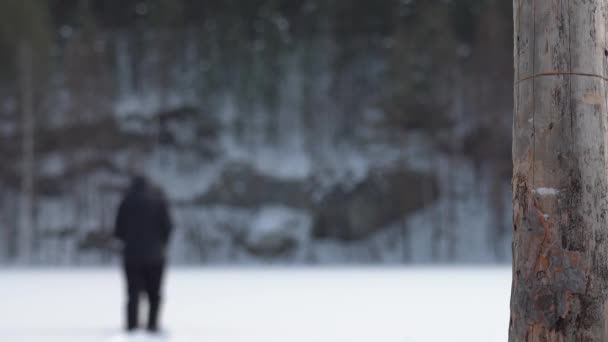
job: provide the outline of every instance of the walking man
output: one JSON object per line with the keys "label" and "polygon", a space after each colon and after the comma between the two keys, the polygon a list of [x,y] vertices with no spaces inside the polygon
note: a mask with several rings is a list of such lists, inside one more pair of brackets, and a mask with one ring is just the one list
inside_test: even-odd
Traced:
{"label": "walking man", "polygon": [[152,333],[159,332],[158,320],[161,301],[161,293],[163,277],[167,256],[167,247],[172,228],[168,205],[164,194],[160,188],[154,185],[144,176],[135,176],[118,209],[114,234],[123,244],[123,268],[126,280],[127,290],[126,325],[127,331],[134,331],[138,326],[138,315],[140,294],[145,293],[148,300],[149,308],[147,330]]}

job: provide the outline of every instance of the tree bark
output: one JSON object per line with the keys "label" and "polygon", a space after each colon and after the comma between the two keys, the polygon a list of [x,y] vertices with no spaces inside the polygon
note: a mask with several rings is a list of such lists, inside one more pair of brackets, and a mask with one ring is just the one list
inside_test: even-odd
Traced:
{"label": "tree bark", "polygon": [[513,129],[513,230],[513,276],[509,341],[608,341],[608,302],[607,297],[608,275],[607,175],[608,146],[606,132],[607,121],[606,66],[606,0],[514,0],[515,52],[515,113]]}

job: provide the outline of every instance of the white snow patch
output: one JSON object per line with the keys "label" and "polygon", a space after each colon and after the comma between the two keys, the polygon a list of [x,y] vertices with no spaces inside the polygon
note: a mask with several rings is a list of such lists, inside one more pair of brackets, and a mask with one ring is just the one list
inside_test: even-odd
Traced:
{"label": "white snow patch", "polygon": [[550,188],[538,188],[534,190],[534,194],[535,193],[541,196],[556,196],[560,191],[561,190]]}
{"label": "white snow patch", "polygon": [[254,158],[250,161],[258,171],[264,174],[272,175],[281,179],[305,179],[311,174],[312,166],[312,162],[309,157],[305,153],[298,149],[294,149],[289,151],[278,151],[271,149],[265,149],[256,154]]}
{"label": "white snow patch", "polygon": [[[303,212],[282,206],[270,206],[262,209],[258,214],[251,227],[251,232],[254,234],[259,234],[264,235],[268,233],[277,233],[286,229],[291,230],[299,230],[298,228],[310,229],[310,216]],[[303,236],[307,236],[308,232],[304,231],[305,232],[300,232]]]}
{"label": "white snow patch", "polygon": [[162,153],[162,151],[156,151],[158,152],[154,157],[146,161],[146,168],[148,171],[148,175],[164,189],[172,200],[190,200],[206,191],[221,172],[222,164],[217,163],[210,165],[205,164],[188,168],[180,167],[183,162],[178,155],[170,153]]}
{"label": "white snow patch", "polygon": [[286,243],[295,243],[302,245],[308,241],[310,233],[312,220],[310,216],[305,212],[291,209],[287,207],[279,206],[271,206],[262,209],[257,215],[252,224],[246,238],[247,245],[253,248],[264,249],[277,249]]}
{"label": "white snow patch", "polygon": [[108,342],[168,342],[172,340],[168,336],[164,336],[161,334],[158,335],[135,332],[135,333],[126,334],[126,333],[117,334],[117,335],[109,339]]}

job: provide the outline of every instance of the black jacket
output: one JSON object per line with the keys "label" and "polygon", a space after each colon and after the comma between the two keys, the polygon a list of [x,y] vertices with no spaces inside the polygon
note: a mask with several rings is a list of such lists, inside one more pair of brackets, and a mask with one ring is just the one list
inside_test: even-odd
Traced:
{"label": "black jacket", "polygon": [[166,250],[172,229],[172,225],[168,205],[164,195],[160,189],[151,184],[144,177],[137,177],[121,202],[117,215],[114,235],[124,243],[123,255],[126,263],[149,263],[164,262],[166,258]]}

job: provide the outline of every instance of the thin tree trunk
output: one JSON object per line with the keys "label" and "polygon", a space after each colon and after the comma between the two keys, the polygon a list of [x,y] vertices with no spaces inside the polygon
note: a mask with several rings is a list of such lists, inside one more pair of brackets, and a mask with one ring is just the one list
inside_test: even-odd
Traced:
{"label": "thin tree trunk", "polygon": [[[430,216],[432,230],[431,237],[431,256],[433,262],[440,262],[443,255],[441,247],[442,247],[442,242],[444,238],[444,214],[443,205],[439,205],[437,208],[437,213],[431,213],[431,218]],[[431,167],[434,173],[435,178],[439,180],[438,185],[439,190],[438,203],[444,200],[445,183],[444,183],[437,157],[429,155]],[[428,199],[432,199],[432,185],[425,188],[426,198]],[[431,203],[431,200],[428,200],[427,203]]]}
{"label": "thin tree trunk", "polygon": [[458,183],[454,172],[450,172],[453,161],[451,156],[447,156],[446,161],[445,170],[449,172],[444,176],[447,178],[447,188],[446,193],[447,199],[447,203],[445,227],[443,228],[445,237],[447,244],[447,257],[450,262],[456,260],[456,253],[459,233],[456,231],[458,227],[457,220],[457,211],[456,204],[457,202],[455,185]]}
{"label": "thin tree trunk", "polygon": [[19,48],[19,60],[20,66],[19,70],[20,78],[21,105],[23,125],[22,146],[22,167],[21,190],[20,216],[19,233],[19,258],[21,262],[29,262],[31,258],[33,239],[34,193],[34,132],[33,97],[33,63],[32,48],[30,42],[22,42]]}
{"label": "thin tree trunk", "polygon": [[513,139],[513,227],[514,231],[513,254],[513,279],[511,299],[511,320],[509,326],[509,341],[608,341],[608,260],[607,189],[606,83],[606,31],[605,0],[514,0],[515,36],[515,111]]}

